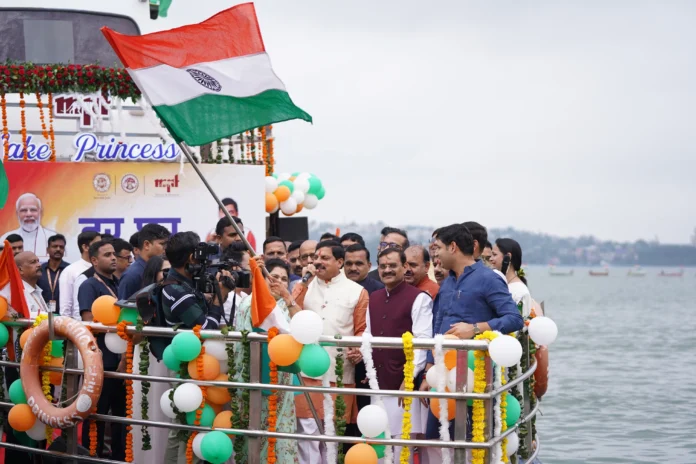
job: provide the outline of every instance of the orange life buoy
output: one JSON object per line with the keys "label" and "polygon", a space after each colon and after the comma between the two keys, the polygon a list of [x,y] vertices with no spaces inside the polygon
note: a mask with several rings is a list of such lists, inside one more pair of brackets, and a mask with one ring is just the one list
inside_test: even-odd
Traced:
{"label": "orange life buoy", "polygon": [[98,347],[95,339],[89,330],[80,322],[68,317],[54,317],[54,331],[56,335],[70,340],[79,350],[84,364],[84,373],[82,386],[77,398],[72,404],[64,408],[57,408],[47,400],[42,390],[39,369],[43,356],[44,347],[49,340],[49,332],[48,321],[42,322],[38,327],[34,328],[25,345],[20,365],[20,374],[27,401],[33,412],[41,422],[53,428],[65,428],[73,426],[88,417],[93,406],[97,404],[102,390],[103,380],[103,369],[102,354]]}
{"label": "orange life buoy", "polygon": [[548,348],[545,346],[539,346],[537,349],[535,354],[537,365],[534,375],[535,382],[534,387],[535,394],[539,399],[544,395],[547,390],[548,382]]}

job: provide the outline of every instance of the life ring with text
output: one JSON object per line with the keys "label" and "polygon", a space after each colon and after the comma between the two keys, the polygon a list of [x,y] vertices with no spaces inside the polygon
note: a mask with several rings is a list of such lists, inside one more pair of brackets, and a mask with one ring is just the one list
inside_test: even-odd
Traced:
{"label": "life ring with text", "polygon": [[61,429],[74,426],[88,417],[92,409],[98,402],[102,389],[104,377],[102,355],[91,332],[80,322],[68,317],[54,317],[54,331],[57,336],[67,338],[78,348],[84,364],[84,375],[81,389],[75,401],[65,408],[57,408],[47,400],[42,390],[39,367],[44,355],[44,348],[49,340],[49,332],[48,321],[44,321],[40,325],[33,329],[25,345],[20,365],[20,374],[27,401],[38,420],[51,427]]}
{"label": "life ring with text", "polygon": [[548,384],[548,348],[545,346],[539,346],[536,351],[535,355],[537,366],[534,375],[535,382],[534,387],[534,391],[537,398],[541,398],[546,393]]}

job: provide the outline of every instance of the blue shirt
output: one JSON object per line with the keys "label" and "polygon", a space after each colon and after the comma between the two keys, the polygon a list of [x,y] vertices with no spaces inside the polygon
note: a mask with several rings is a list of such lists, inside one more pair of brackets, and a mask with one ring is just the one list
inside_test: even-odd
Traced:
{"label": "blue shirt", "polygon": [[[505,282],[489,268],[480,261],[465,268],[458,280],[455,273],[451,271],[449,276],[442,284],[434,302],[433,311],[433,334],[444,334],[450,329],[452,324],[463,322],[471,324],[486,322],[492,330],[507,334],[520,330],[524,324],[523,319],[515,303]],[[428,356],[428,363],[434,363],[432,353],[429,349]]]}
{"label": "blue shirt", "polygon": [[146,264],[146,261],[139,257],[138,257],[133,264],[129,266],[122,276],[119,284],[118,293],[118,300],[126,300],[129,298],[143,287],[142,281]]}

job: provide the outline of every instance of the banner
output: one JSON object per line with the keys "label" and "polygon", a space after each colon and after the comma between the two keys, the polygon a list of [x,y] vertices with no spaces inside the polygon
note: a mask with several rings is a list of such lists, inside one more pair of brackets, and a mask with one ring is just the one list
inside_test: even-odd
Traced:
{"label": "banner", "polygon": [[[172,232],[193,231],[199,234],[202,240],[212,240],[215,227],[222,215],[216,203],[190,165],[186,164],[181,175],[179,163],[107,162],[57,163],[12,161],[4,163],[11,187],[5,209],[0,211],[0,240],[13,233],[21,235],[24,240],[24,250],[33,252],[43,261],[47,260],[47,239],[58,232],[67,238],[65,261],[73,262],[81,258],[76,239],[80,232],[90,230],[107,233],[127,240],[147,223],[160,223]],[[253,246],[260,248],[265,238],[264,166],[224,164],[219,165],[201,164],[200,168],[218,196],[234,200],[237,206],[227,206],[228,210],[242,219],[247,237]]]}

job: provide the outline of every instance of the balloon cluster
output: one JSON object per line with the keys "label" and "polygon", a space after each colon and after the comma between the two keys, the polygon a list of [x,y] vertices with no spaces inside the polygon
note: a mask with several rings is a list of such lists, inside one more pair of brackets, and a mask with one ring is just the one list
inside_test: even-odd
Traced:
{"label": "balloon cluster", "polygon": [[[137,325],[138,312],[136,308],[121,308],[116,305],[116,298],[109,295],[102,295],[93,302],[91,310],[94,322],[98,322],[104,325],[113,326],[124,320],[133,325]],[[117,333],[107,333],[104,338],[105,344],[108,350],[116,354],[122,354],[126,352],[127,348],[127,342],[120,337]]]}
{"label": "balloon cluster", "polygon": [[290,334],[281,334],[274,337],[268,345],[268,354],[270,359],[281,368],[295,368],[288,370],[302,373],[309,377],[321,377],[330,369],[330,357],[328,352],[318,344],[319,339],[323,332],[323,321],[317,313],[308,310],[301,311],[293,316],[290,323]]}
{"label": "balloon cluster", "polygon": [[324,197],[326,192],[321,180],[312,174],[304,172],[297,172],[290,174],[288,173],[274,174],[265,178],[265,185],[266,199],[265,206],[266,212],[271,214],[280,210],[285,216],[291,216],[300,212],[303,208],[314,209]]}
{"label": "balloon cluster", "polygon": [[[179,372],[182,363],[186,363],[186,367],[190,377],[197,380],[220,381],[227,381],[227,355],[225,343],[217,340],[206,340],[203,344],[196,335],[190,332],[183,332],[176,335],[165,349],[163,355],[163,362],[172,371]],[[187,425],[194,425],[196,418],[196,411],[203,401],[203,392],[199,386],[191,383],[185,383],[163,393],[160,399],[160,408],[165,415],[172,419],[178,418],[175,409],[185,414]],[[224,387],[206,387],[206,402],[203,408],[200,420],[200,427],[232,428],[232,411],[223,411],[223,406],[232,400],[228,389]],[[228,435],[218,431],[197,434],[192,444],[193,452],[198,458],[215,464],[227,461],[232,456],[232,443]],[[199,375],[197,361],[203,346],[206,350],[202,356],[202,375]]]}

